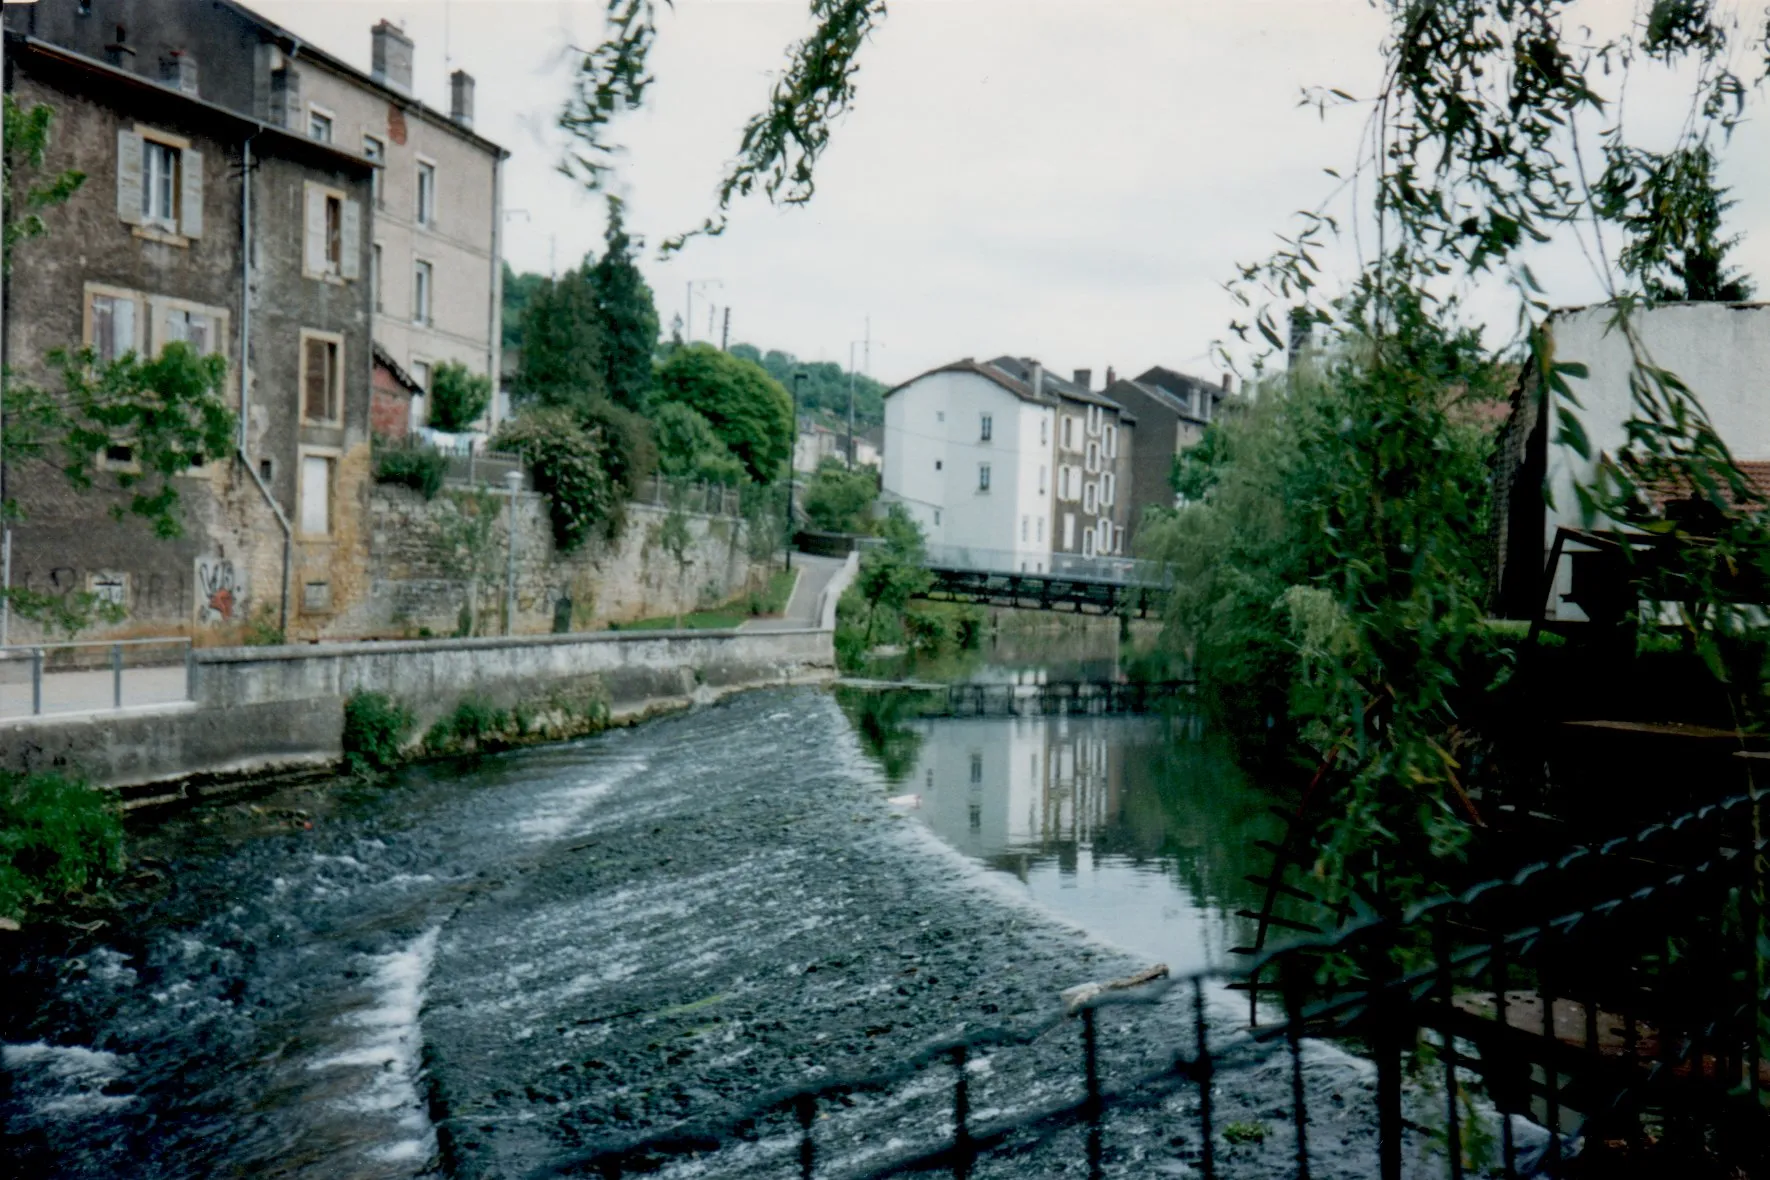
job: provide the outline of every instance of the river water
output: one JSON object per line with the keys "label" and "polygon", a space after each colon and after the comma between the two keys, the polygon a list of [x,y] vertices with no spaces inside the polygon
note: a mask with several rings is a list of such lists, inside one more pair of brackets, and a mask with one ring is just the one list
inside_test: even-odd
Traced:
{"label": "river water", "polygon": [[[883,721],[823,691],[753,692],[712,708],[579,742],[412,770],[383,785],[312,783],[179,815],[133,838],[138,867],[153,878],[111,923],[66,944],[14,936],[0,1021],[0,1174],[20,1177],[521,1176],[568,1161],[595,1144],[729,1111],[782,1084],[904,1060],[933,1036],[1049,1011],[1059,989],[1164,961],[1177,972],[1223,963],[1248,930],[1233,911],[1257,900],[1243,876],[1263,868],[1249,841],[1272,826],[1268,802],[1193,725],[1155,717]],[[855,1164],[941,1125],[910,1088],[831,1125],[831,1152]],[[1074,1084],[1073,1049],[1034,1049],[977,1081],[977,1109],[1010,1110]],[[1112,1067],[1146,1066],[1190,1029],[1186,1012],[1157,1013],[1105,1036]],[[1152,1159],[1185,1173],[1185,1137],[1137,1124],[1112,1157],[1132,1176]],[[1312,1064],[1311,1086],[1339,1095],[1364,1083],[1362,1073],[1338,1060]],[[1222,1095],[1223,1119],[1272,1106],[1259,1081]],[[765,1140],[752,1159],[704,1174],[766,1174],[777,1161]],[[1247,1148],[1248,1175],[1262,1174],[1258,1147]]]}

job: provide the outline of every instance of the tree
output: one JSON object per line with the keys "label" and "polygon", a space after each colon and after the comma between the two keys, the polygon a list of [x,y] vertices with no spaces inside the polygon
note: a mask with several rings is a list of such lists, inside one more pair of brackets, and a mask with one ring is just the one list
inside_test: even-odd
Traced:
{"label": "tree", "polygon": [[429,420],[432,427],[445,432],[470,431],[492,403],[492,383],[489,376],[472,372],[463,364],[453,361],[440,363],[433,372],[429,400]]}
{"label": "tree", "polygon": [[852,374],[833,362],[803,362],[790,353],[779,350],[763,351],[750,344],[738,343],[730,349],[732,355],[758,363],[777,381],[790,388],[795,373],[803,372],[806,376],[800,387],[800,410],[821,417],[826,423],[840,429],[846,427],[851,383],[857,432],[882,425],[884,420],[884,384],[862,374]]}
{"label": "tree", "polygon": [[791,398],[783,388],[755,364],[702,344],[691,344],[674,353],[659,369],[656,396],[659,404],[679,403],[697,411],[710,423],[714,432],[744,465],[751,478],[759,483],[773,482],[790,455],[794,428]]}
{"label": "tree", "polygon": [[620,492],[609,474],[605,442],[599,431],[586,430],[567,410],[555,407],[529,409],[501,428],[494,443],[501,449],[520,454],[531,471],[537,491],[549,497],[550,520],[556,545],[562,553],[575,549],[599,529],[607,536],[616,535],[623,520]]}
{"label": "tree", "polygon": [[684,403],[672,402],[659,405],[651,419],[657,441],[660,471],[674,479],[690,479],[731,486],[742,482],[746,475],[743,463],[734,456],[715,432],[705,417]]}
{"label": "tree", "polygon": [[606,370],[607,339],[590,276],[589,260],[557,280],[545,280],[531,296],[522,319],[522,351],[518,383],[522,397],[549,406],[576,406],[607,395]]}
{"label": "tree", "polygon": [[505,350],[520,350],[523,342],[523,328],[527,309],[536,294],[548,281],[547,276],[530,273],[517,274],[505,261],[501,286],[502,298],[502,343]]}
{"label": "tree", "polygon": [[860,561],[853,587],[868,611],[864,642],[870,647],[881,617],[899,616],[911,600],[932,585],[932,575],[926,567],[925,543],[919,528],[901,505],[893,504],[881,528],[884,544],[866,551]]}
{"label": "tree", "polygon": [[659,321],[652,294],[635,262],[634,252],[640,244],[626,234],[622,201],[611,195],[608,199],[608,217],[605,235],[605,252],[588,274],[603,332],[603,386],[611,402],[630,410],[644,411],[652,386],[652,359],[658,343]]}
{"label": "tree", "polygon": [[867,467],[851,471],[839,460],[825,459],[808,483],[804,495],[804,509],[812,526],[822,531],[859,534],[870,531],[872,506],[878,495],[877,474]]}

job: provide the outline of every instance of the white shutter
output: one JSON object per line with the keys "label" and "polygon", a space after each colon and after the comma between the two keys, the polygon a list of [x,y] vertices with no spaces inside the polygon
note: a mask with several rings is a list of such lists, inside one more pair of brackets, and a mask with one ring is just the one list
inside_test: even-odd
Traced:
{"label": "white shutter", "polygon": [[186,148],[182,153],[181,204],[179,215],[181,233],[187,237],[200,237],[203,232],[203,154]]}
{"label": "white shutter", "polygon": [[119,130],[117,136],[117,213],[121,220],[132,225],[139,225],[142,221],[144,147],[142,137],[127,130]]}
{"label": "white shutter", "polygon": [[329,503],[331,464],[328,458],[310,455],[301,457],[300,528],[302,533],[311,536],[329,535],[330,514]]}
{"label": "white shutter", "polygon": [[341,231],[341,274],[344,279],[355,280],[360,276],[361,232],[361,204],[353,200],[344,200],[342,204]]}
{"label": "white shutter", "polygon": [[326,270],[326,235],[325,192],[309,181],[305,186],[305,214],[304,271],[311,275],[323,275]]}

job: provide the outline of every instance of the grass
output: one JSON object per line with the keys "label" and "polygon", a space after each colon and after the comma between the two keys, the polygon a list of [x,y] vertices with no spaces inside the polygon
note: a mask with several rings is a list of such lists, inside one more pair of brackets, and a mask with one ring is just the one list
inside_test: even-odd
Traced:
{"label": "grass", "polygon": [[56,774],[22,774],[0,771],[0,917],[19,918],[28,906],[52,903],[99,886],[122,866],[122,827],[110,799],[81,780]]}
{"label": "grass", "polygon": [[648,631],[682,629],[734,629],[751,617],[748,613],[729,606],[715,609],[685,613],[678,624],[678,617],[674,614],[611,625],[610,630],[629,631]]}
{"label": "grass", "polygon": [[798,571],[786,569],[772,571],[767,585],[763,590],[749,595],[749,613],[756,616],[779,615],[785,610],[796,583]]}

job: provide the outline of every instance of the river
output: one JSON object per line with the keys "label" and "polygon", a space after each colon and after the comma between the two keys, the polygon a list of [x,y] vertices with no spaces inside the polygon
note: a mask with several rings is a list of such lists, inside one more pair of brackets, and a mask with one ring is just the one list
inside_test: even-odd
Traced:
{"label": "river", "polygon": [[[385,785],[317,782],[181,813],[134,835],[138,888],[110,924],[61,944],[47,933],[11,937],[0,1026],[0,1126],[8,1175],[81,1178],[521,1176],[568,1161],[591,1145],[735,1109],[770,1089],[828,1072],[885,1068],[937,1035],[1050,1012],[1059,989],[1165,961],[1178,972],[1222,962],[1247,925],[1232,914],[1253,899],[1251,834],[1271,825],[1267,802],[1208,740],[1159,717],[856,723],[827,691],[752,692],[711,708],[578,742],[408,770]],[[909,1085],[874,1104],[841,1109],[826,1132],[832,1159],[852,1165],[940,1131],[936,1091]],[[1068,1040],[1008,1055],[975,1083],[976,1110],[1006,1113],[1079,1084]],[[1111,1070],[1146,1068],[1191,1034],[1186,1007],[1165,1005],[1102,1030]],[[1184,1174],[1198,1147],[1160,1121],[1131,1121],[1113,1131],[1112,1174]],[[1225,1078],[1219,1118],[1277,1118],[1284,1075],[1253,1066],[1241,1084]],[[1330,1055],[1311,1061],[1310,1087],[1342,1098],[1367,1082],[1356,1062]],[[766,1138],[710,1175],[774,1174],[791,1143]],[[1251,1176],[1284,1156],[1276,1138],[1240,1151]]]}

